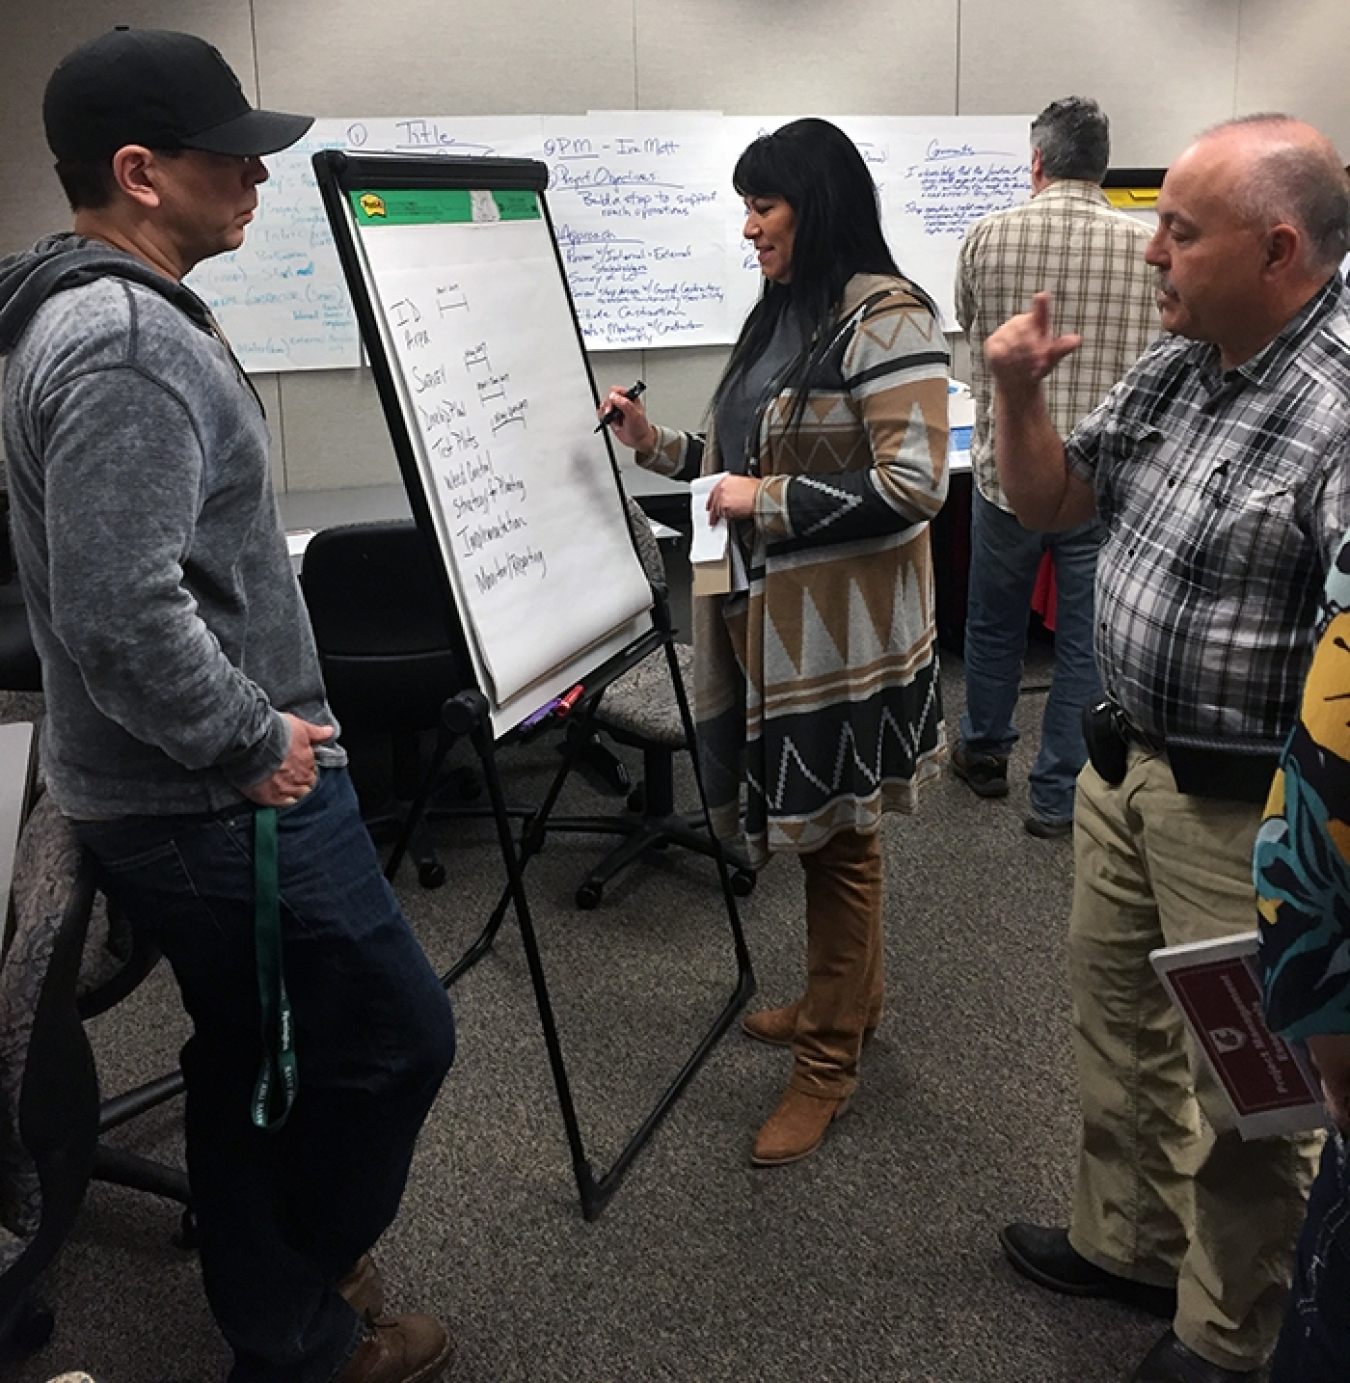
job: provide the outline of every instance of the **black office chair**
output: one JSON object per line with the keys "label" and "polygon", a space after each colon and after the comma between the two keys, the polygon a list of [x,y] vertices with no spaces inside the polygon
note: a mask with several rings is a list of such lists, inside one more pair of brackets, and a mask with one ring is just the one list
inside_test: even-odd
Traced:
{"label": "black office chair", "polygon": [[19,585],[13,560],[8,527],[8,494],[0,491],[0,690],[33,693],[42,691],[40,662],[31,636],[23,594]]}
{"label": "black office chair", "polygon": [[30,632],[24,600],[16,580],[0,586],[0,690],[35,693],[42,690],[40,662]]}
{"label": "black office chair", "polygon": [[[612,683],[603,693],[590,726],[623,745],[642,751],[643,777],[628,795],[626,812],[606,817],[560,819],[550,823],[550,829],[619,834],[625,838],[594,867],[575,892],[576,905],[587,910],[600,904],[606,884],[638,859],[673,844],[712,858],[724,849],[707,834],[702,812],[677,812],[674,787],[676,755],[689,749],[664,652],[653,654]],[[664,607],[668,590],[663,558],[646,516],[635,501],[627,500],[630,529],[657,602]],[[726,851],[734,891],[742,897],[754,889],[756,873],[733,851]],[[692,685],[694,651],[687,645],[675,645],[682,683]]]}
{"label": "black office chair", "polygon": [[[391,747],[392,804],[365,820],[374,835],[402,830],[420,782],[423,735],[442,732],[441,708],[446,699],[469,684],[455,642],[439,574],[421,532],[412,521],[345,525],[322,530],[307,544],[300,578],[312,623],[329,701],[344,730],[359,735],[387,736]],[[409,845],[423,887],[438,887],[447,876],[420,821]],[[455,773],[447,786],[466,799],[477,795],[478,785],[470,769]]]}
{"label": "black office chair", "polygon": [[120,915],[99,905],[96,867],[48,796],[43,795],[25,822],[15,863],[11,923],[0,969],[0,1348],[35,1349],[45,1343],[53,1327],[52,1313],[34,1294],[35,1284],[69,1235],[90,1180],[96,1178],[161,1195],[185,1205],[181,1243],[191,1241],[190,1198],[185,1174],[127,1151],[101,1145],[100,1134],[176,1095],[184,1088],[178,1071],[101,1105],[98,1078],[82,1019],[109,1008],[137,984],[157,958],[150,946],[135,941]]}

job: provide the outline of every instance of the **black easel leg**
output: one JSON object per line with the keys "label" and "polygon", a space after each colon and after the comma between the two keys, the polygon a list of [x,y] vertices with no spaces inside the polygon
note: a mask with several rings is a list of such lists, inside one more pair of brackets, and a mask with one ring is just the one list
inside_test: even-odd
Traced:
{"label": "black easel leg", "polygon": [[[507,875],[507,886],[484,932],[445,978],[447,987],[489,949],[510,905],[514,907],[534,990],[543,1033],[565,1127],[584,1219],[592,1221],[603,1211],[632,1162],[709,1053],[754,992],[755,982],[748,949],[743,936],[727,858],[720,846],[714,852],[737,959],[737,982],[731,997],[676,1076],[607,1171],[597,1179],[587,1159],[523,879],[524,867],[546,838],[550,815],[576,758],[565,751],[564,760],[539,811],[532,818],[517,848],[495,758],[495,745],[487,699],[475,689],[451,699],[442,710],[445,725],[452,735],[469,734],[481,763]],[[656,641],[664,642],[682,722],[690,743],[696,743],[692,718],[668,628],[632,646],[628,666],[655,651]],[[695,775],[706,825],[712,840],[711,816],[701,771],[695,754]],[[591,715],[593,702],[581,714]]]}
{"label": "black easel leg", "polygon": [[[572,1158],[574,1172],[585,1215],[594,1193],[595,1182],[584,1148],[523,880],[524,851],[517,853],[495,757],[495,745],[486,701],[479,692],[466,692],[455,698],[476,721],[470,733],[481,762],[498,831],[499,842],[508,877],[507,894],[513,904],[535,992],[537,1006]],[[536,822],[546,819],[546,810],[541,810]],[[482,703],[480,707],[469,701],[471,697]],[[537,835],[532,822],[531,838]]]}
{"label": "black easel leg", "polygon": [[[519,869],[522,874],[526,864],[543,846],[547,832],[547,821],[588,738],[589,715],[587,711],[580,738],[569,734],[564,741],[562,762],[541,805],[530,817],[522,831],[519,853]],[[478,696],[477,692],[466,692],[446,703],[442,713],[448,724],[465,727],[454,731],[455,735],[468,735],[480,757],[485,778],[495,772],[495,745],[490,732],[490,722],[485,701],[481,728],[474,720],[475,709],[462,703],[464,698]],[[491,950],[513,899],[508,869],[508,881],[487,923],[479,935],[454,965],[439,978],[447,990]],[[498,792],[496,799],[489,793],[491,812],[500,829],[509,816],[497,776]],[[484,754],[479,731],[486,735],[491,755]]]}

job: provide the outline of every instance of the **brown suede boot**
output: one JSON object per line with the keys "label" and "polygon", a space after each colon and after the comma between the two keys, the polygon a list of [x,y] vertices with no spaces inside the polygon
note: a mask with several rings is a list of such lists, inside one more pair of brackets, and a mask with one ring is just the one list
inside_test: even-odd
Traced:
{"label": "brown suede boot", "polygon": [[800,1000],[780,1008],[762,1010],[744,1015],[741,1025],[743,1033],[756,1040],[772,1046],[790,1046],[795,1031]]}
{"label": "brown suede boot", "polygon": [[[801,999],[781,1008],[762,1010],[744,1015],[741,1024],[742,1031],[748,1036],[767,1045],[787,1047],[791,1045],[796,1026]],[[864,1050],[877,1030],[879,1018],[870,1020],[863,1033],[862,1044]]]}
{"label": "brown suede boot", "polygon": [[384,1313],[385,1302],[382,1278],[371,1254],[367,1252],[359,1258],[349,1271],[336,1285],[335,1289],[347,1302],[356,1314],[368,1323],[372,1323]]}
{"label": "brown suede boot", "polygon": [[820,1143],[830,1123],[847,1109],[848,1097],[827,1097],[808,1094],[789,1087],[779,1104],[757,1135],[751,1153],[752,1165],[765,1167],[783,1165],[803,1159],[815,1150]]}
{"label": "brown suede boot", "polygon": [[450,1364],[454,1351],[453,1344],[444,1328],[430,1316],[420,1314],[386,1315],[370,1326],[335,1383],[430,1383],[441,1376]]}
{"label": "brown suede boot", "polygon": [[817,1096],[838,1098],[851,1092],[856,1083],[860,1053],[869,1031],[880,1017],[883,1003],[882,879],[879,837],[841,830],[817,851],[799,856],[805,883],[807,935],[807,985],[800,1002],[792,1045],[794,1060],[793,1087]]}

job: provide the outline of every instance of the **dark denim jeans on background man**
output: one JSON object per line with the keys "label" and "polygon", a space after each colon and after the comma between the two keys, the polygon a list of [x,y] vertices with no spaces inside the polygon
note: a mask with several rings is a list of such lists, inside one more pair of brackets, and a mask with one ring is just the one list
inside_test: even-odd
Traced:
{"label": "dark denim jeans on background man", "polygon": [[1297,1246],[1294,1279],[1285,1318],[1270,1371],[1269,1383],[1345,1383],[1350,1377],[1350,1153],[1344,1138],[1334,1133],[1328,1137],[1310,1195],[1307,1218]]}
{"label": "dark denim jeans on background man", "polygon": [[1032,594],[1044,551],[1051,552],[1056,573],[1055,669],[1042,720],[1041,747],[1029,776],[1032,812],[1042,820],[1058,822],[1072,819],[1076,777],[1087,759],[1080,721],[1083,705],[1102,696],[1093,653],[1094,586],[1097,554],[1103,531],[1097,520],[1060,533],[1037,533],[1024,528],[1015,517],[984,498],[976,487],[972,495],[971,555],[964,654],[967,709],[961,720],[961,745],[967,752],[1007,756],[1019,738],[1012,721],[1021,686]]}
{"label": "dark denim jeans on background man", "polygon": [[187,1084],[187,1149],[205,1286],[213,1312],[235,1355],[232,1383],[330,1383],[361,1339],[361,1322],[332,1287],[375,1242],[396,1215],[419,1130],[454,1055],[455,1030],[448,998],[382,876],[346,771],[324,769],[314,790],[293,807],[278,810],[279,866],[285,981],[294,1016],[300,1089],[286,1125],[270,1134],[252,1126],[249,1105],[261,1058],[260,1011],[254,959],[253,807],[206,816],[125,818],[76,824],[79,835],[104,865],[107,887],[171,962],[195,1030],[181,1053]]}

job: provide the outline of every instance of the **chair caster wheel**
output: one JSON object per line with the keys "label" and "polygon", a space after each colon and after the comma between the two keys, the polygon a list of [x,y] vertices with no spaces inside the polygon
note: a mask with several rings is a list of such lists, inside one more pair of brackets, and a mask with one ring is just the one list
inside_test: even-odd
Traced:
{"label": "chair caster wheel", "polygon": [[15,1348],[22,1353],[34,1352],[47,1344],[53,1334],[55,1322],[53,1312],[41,1301],[30,1299],[23,1303],[12,1328],[11,1340]]}
{"label": "chair caster wheel", "polygon": [[198,1237],[197,1224],[194,1210],[189,1207],[184,1209],[180,1218],[179,1229],[174,1241],[178,1248],[188,1251],[194,1251],[198,1246]]}
{"label": "chair caster wheel", "polygon": [[604,890],[599,884],[585,883],[578,888],[575,897],[576,906],[580,909],[587,910],[596,909],[602,900]]}
{"label": "chair caster wheel", "polygon": [[757,880],[756,872],[749,869],[734,869],[731,874],[731,885],[733,894],[738,897],[745,897],[750,895],[754,890]]}
{"label": "chair caster wheel", "polygon": [[446,882],[447,873],[443,864],[438,861],[428,861],[418,865],[418,881],[422,888],[429,890],[439,888]]}

